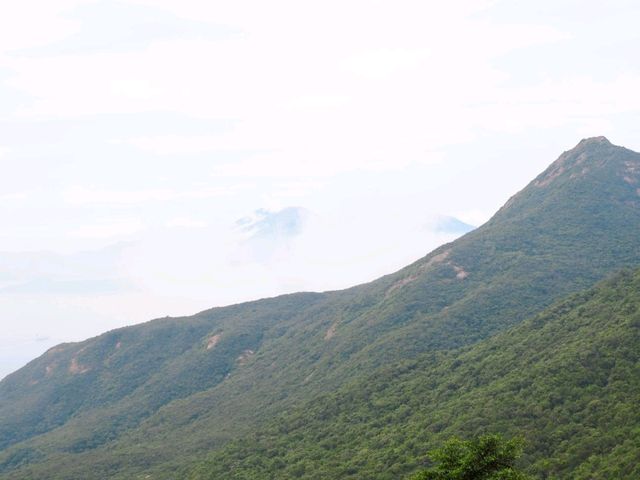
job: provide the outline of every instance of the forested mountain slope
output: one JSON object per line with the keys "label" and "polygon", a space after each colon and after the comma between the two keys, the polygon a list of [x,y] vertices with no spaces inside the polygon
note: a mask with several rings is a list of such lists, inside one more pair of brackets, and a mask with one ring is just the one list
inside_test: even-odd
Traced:
{"label": "forested mountain slope", "polygon": [[455,351],[432,353],[378,371],[272,420],[268,427],[233,442],[192,471],[190,479],[291,479],[398,479],[424,464],[426,452],[453,435],[470,437],[491,431],[524,436],[528,444],[523,462],[537,478],[600,480],[640,478],[640,328],[640,270],[623,272],[585,292],[575,294],[521,324],[470,347]]}
{"label": "forested mountain slope", "polygon": [[155,478],[173,478],[175,468],[183,467],[203,453],[218,448],[289,409],[397,361],[412,359],[424,352],[444,351],[480,341],[533,315],[561,297],[584,288],[622,267],[640,265],[640,155],[599,137],[585,140],[563,155],[522,191],[513,197],[487,224],[392,275],[343,291],[314,294],[297,294],[206,311],[191,317],[157,320],[143,325],[117,330],[84,342],[56,347],[0,383],[0,478],[122,478],[150,474]]}

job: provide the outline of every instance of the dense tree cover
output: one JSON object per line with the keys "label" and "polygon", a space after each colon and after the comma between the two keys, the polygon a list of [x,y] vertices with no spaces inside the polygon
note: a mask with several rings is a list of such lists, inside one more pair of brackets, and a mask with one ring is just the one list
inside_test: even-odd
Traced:
{"label": "dense tree cover", "polygon": [[500,435],[490,434],[469,440],[462,440],[454,437],[446,441],[444,446],[429,452],[429,456],[437,465],[412,475],[410,480],[532,480],[529,476],[522,472],[516,465],[516,461],[522,454],[523,441],[518,438],[504,440]]}
{"label": "dense tree cover", "polygon": [[[18,478],[130,478],[152,474],[153,478],[175,478],[177,469],[186,469],[203,454],[270,425],[273,419],[305,407],[311,414],[350,384],[355,397],[380,387],[389,375],[406,378],[410,371],[428,371],[437,391],[423,392],[419,384],[398,385],[392,377],[384,382],[394,388],[376,392],[376,405],[388,405],[381,418],[392,426],[421,410],[419,399],[440,407],[440,418],[421,418],[433,435],[461,433],[475,435],[492,422],[479,420],[491,411],[469,420],[465,431],[459,419],[480,406],[469,396],[464,407],[449,396],[472,381],[457,376],[470,373],[464,360],[452,367],[452,350],[472,345],[523,321],[567,294],[589,286],[616,269],[640,264],[640,200],[636,184],[640,184],[640,155],[596,138],[579,143],[506,204],[489,223],[396,273],[367,284],[342,291],[319,294],[298,294],[207,311],[191,317],[159,320],[53,350],[0,383],[0,474]],[[433,446],[422,431],[407,431],[414,444],[399,444],[394,436],[376,441],[406,449],[406,458],[397,461],[399,453],[390,450],[378,473],[387,467],[404,472],[416,463],[420,448]],[[505,409],[524,387],[514,378],[495,400],[481,399]],[[349,451],[339,462],[358,473],[377,449],[356,453]],[[551,404],[568,405],[567,391],[542,383],[541,390],[553,391]],[[327,440],[327,448],[349,439],[355,425],[347,424],[346,437]],[[594,467],[607,461],[596,456],[588,460]],[[617,442],[621,456],[632,450]],[[214,336],[221,335],[214,347],[208,347]],[[541,446],[534,439],[533,452]]]}
{"label": "dense tree cover", "polygon": [[471,437],[497,431],[509,437],[522,434],[528,444],[522,458],[536,476],[549,479],[602,480],[640,478],[640,417],[636,408],[640,393],[640,271],[623,273],[589,291],[572,296],[522,324],[461,351],[432,354],[382,370],[280,416],[266,428],[232,442],[192,472],[191,479],[295,478],[320,480],[325,478],[394,480],[423,467],[428,451],[452,436]]}
{"label": "dense tree cover", "polygon": [[[54,437],[52,442],[60,444],[65,452],[82,452],[106,443],[143,421],[165,404],[219,384],[240,364],[239,358],[247,352],[257,350],[265,331],[277,323],[285,322],[310,305],[322,301],[325,295],[304,293],[284,296],[225,308],[206,311],[192,317],[160,319],[132,327],[122,328],[77,344],[64,344],[52,349],[0,383],[0,447],[35,433],[50,432]],[[0,456],[0,470],[45,455],[41,450],[31,451],[19,448]],[[208,349],[210,340],[218,335],[217,342]],[[55,428],[64,424],[64,430]]]}

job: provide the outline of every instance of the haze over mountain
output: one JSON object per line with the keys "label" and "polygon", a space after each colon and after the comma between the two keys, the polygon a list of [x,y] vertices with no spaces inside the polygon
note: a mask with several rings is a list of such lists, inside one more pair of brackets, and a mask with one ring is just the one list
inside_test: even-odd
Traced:
{"label": "haze over mountain", "polygon": [[[510,200],[486,224],[395,273],[347,290],[320,293],[302,293],[204,311],[192,317],[168,318],[110,332],[84,342],[60,345],[0,382],[0,472],[7,478],[130,478],[138,474],[172,479],[178,469],[186,473],[203,455],[266,425],[275,417],[302,407],[313,398],[383,371],[396,363],[475,344],[521,322],[564,296],[590,286],[615,271],[640,264],[640,154],[612,145],[603,136],[582,140]],[[356,478],[365,470],[341,464]],[[441,420],[443,430],[456,424],[451,417]],[[306,478],[318,478],[303,469]]]}
{"label": "haze over mountain", "polygon": [[[130,240],[94,250],[65,253],[48,251],[30,252],[0,252],[0,307],[6,319],[12,319],[12,329],[0,334],[0,379],[62,341],[79,340],[113,328],[146,320],[149,316],[192,312],[203,308],[300,290],[323,290],[349,286],[412,261],[423,253],[424,244],[433,247],[458,237],[464,232],[459,228],[444,228],[427,215],[402,216],[394,222],[393,233],[379,234],[380,226],[371,227],[370,213],[344,227],[342,221],[318,215],[302,207],[288,207],[280,209],[260,209],[234,222],[198,222],[182,219],[146,235],[134,235]],[[404,248],[401,252],[393,246],[404,237]]]}
{"label": "haze over mountain", "polygon": [[[293,0],[220,2],[185,0],[25,0],[11,3],[0,15],[0,191],[0,252],[7,255],[32,255],[37,262],[0,294],[0,378],[60,342],[81,340],[107,330],[163,316],[191,314],[202,309],[303,290],[339,290],[401,268],[456,236],[424,229],[434,215],[451,215],[473,226],[484,223],[509,194],[519,189],[572,140],[603,132],[638,150],[640,62],[635,62],[640,4],[623,0],[579,3],[544,0],[534,3],[460,0],[434,6],[420,0],[325,2],[312,5]],[[233,222],[260,208],[275,213],[290,207],[303,207],[316,215],[302,233],[275,246],[253,248],[243,241]],[[84,261],[71,280],[46,275],[46,260],[33,252],[65,257],[91,252],[99,258],[103,250],[122,243],[129,245],[107,276],[88,267],[98,259]]]}

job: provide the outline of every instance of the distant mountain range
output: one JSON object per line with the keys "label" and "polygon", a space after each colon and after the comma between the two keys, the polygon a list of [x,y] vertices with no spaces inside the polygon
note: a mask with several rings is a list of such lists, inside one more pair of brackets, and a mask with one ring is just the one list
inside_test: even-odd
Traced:
{"label": "distant mountain range", "polygon": [[[251,215],[241,218],[236,222],[236,226],[247,235],[249,240],[261,240],[278,238],[283,239],[294,237],[302,233],[306,225],[313,215],[309,210],[301,207],[287,207],[280,210],[272,211],[265,209],[258,209]],[[470,232],[475,227],[451,216],[439,215],[427,220],[424,226],[429,232],[460,235]]]}
{"label": "distant mountain range", "polygon": [[265,209],[256,210],[253,215],[241,219],[236,222],[237,226],[244,232],[254,239],[275,236],[281,236],[288,237],[300,234],[310,214],[306,209],[299,207],[288,207],[281,210],[273,212]]}
{"label": "distant mountain range", "polygon": [[476,228],[454,217],[448,216],[438,216],[429,226],[434,231],[439,233],[466,234]]}
{"label": "distant mountain range", "polygon": [[[640,266],[640,155],[598,137],[581,141],[506,203],[490,221],[397,272],[348,290],[320,293],[301,293],[208,310],[190,317],[161,319],[137,326],[115,330],[80,343],[60,345],[0,382],[0,479],[195,478],[399,478],[421,467],[426,451],[448,435],[497,431],[525,436],[530,442],[525,459],[542,478],[637,478],[637,443],[640,420],[635,413],[640,368],[637,318],[640,295],[638,273],[623,273],[593,288],[596,283],[622,269]],[[260,215],[240,225],[252,237],[263,232],[295,232],[299,214],[295,210],[279,216]],[[450,220],[444,228],[464,228]]]}

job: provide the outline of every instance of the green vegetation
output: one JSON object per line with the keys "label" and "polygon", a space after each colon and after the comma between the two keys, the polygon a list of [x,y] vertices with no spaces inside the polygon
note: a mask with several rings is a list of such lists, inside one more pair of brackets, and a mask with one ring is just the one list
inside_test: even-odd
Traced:
{"label": "green vegetation", "polygon": [[522,459],[538,477],[552,479],[599,480],[640,478],[640,418],[636,410],[640,393],[640,269],[634,273],[622,273],[588,291],[573,296],[508,331],[457,352],[429,354],[374,373],[336,391],[313,400],[271,421],[265,428],[230,443],[193,471],[191,479],[299,478],[319,480],[324,478],[393,480],[423,468],[427,452],[453,436],[469,438],[497,431],[507,437],[524,436],[527,446]]}
{"label": "green vegetation", "polygon": [[438,465],[413,475],[410,480],[526,480],[531,479],[516,467],[515,462],[521,456],[523,443],[521,439],[504,440],[498,435],[484,435],[476,439],[468,440],[461,440],[455,437],[446,441],[444,446],[429,453],[429,455]]}
{"label": "green vegetation", "polygon": [[[191,317],[163,319],[107,333],[84,342],[59,346],[0,382],[0,478],[85,479],[175,478],[184,476],[226,478],[294,478],[397,478],[418,469],[425,452],[452,435],[474,436],[494,430],[510,436],[522,431],[531,447],[524,454],[537,472],[585,472],[581,479],[610,467],[610,458],[628,458],[637,435],[628,424],[601,436],[602,411],[619,412],[613,423],[632,417],[624,403],[635,391],[632,382],[601,383],[611,368],[624,380],[633,372],[623,351],[607,349],[609,363],[600,365],[598,353],[580,360],[597,366],[601,372],[586,372],[554,335],[568,334],[561,329],[551,335],[527,327],[503,333],[567,295],[589,287],[616,270],[640,265],[640,154],[591,138],[565,154],[499,211],[487,224],[392,275],[347,290],[319,294],[303,293],[209,310]],[[609,331],[584,326],[584,335],[609,335]],[[200,461],[210,452],[221,467]],[[594,402],[587,410],[583,398]],[[568,442],[575,435],[582,443]]]}

